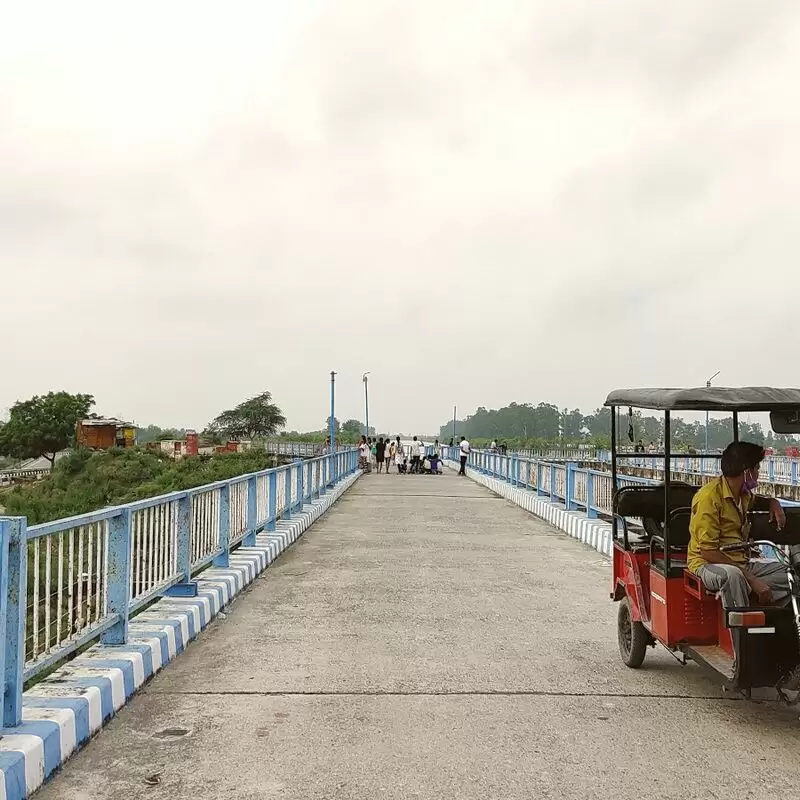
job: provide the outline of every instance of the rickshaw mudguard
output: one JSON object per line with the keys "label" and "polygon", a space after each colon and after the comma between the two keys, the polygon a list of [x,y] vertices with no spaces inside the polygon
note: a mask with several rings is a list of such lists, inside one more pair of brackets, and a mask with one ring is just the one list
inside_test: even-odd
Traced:
{"label": "rickshaw mudguard", "polygon": [[614,543],[614,583],[612,595],[613,600],[618,601],[627,595],[629,599],[632,621],[646,624],[650,623],[649,602],[649,592],[645,592],[645,587],[648,583],[649,565],[648,560],[648,553],[644,551],[640,553],[624,549],[620,543]]}

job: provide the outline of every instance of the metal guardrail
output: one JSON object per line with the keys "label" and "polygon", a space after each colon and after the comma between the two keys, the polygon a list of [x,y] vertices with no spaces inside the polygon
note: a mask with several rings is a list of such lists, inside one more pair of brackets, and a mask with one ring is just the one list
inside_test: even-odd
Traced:
{"label": "metal guardrail", "polygon": [[169,594],[192,597],[197,591],[191,577],[209,565],[228,566],[231,551],[241,545],[253,545],[258,531],[273,530],[278,519],[285,518],[325,492],[328,487],[358,470],[357,450],[350,449],[207,485],[29,527],[24,518],[0,518],[0,637],[6,644],[0,651],[0,674],[4,676],[3,725],[12,727],[21,721],[22,687],[27,681],[98,637],[104,644],[126,644],[129,618],[157,597]]}
{"label": "metal guardrail", "polygon": [[[762,463],[761,479],[765,482],[779,485],[796,486],[800,484],[800,458],[776,455],[771,455],[766,457]],[[512,454],[519,457],[550,461],[594,461],[598,463],[611,464],[611,453],[607,450],[579,450],[516,451]],[[719,460],[698,458],[692,455],[673,455],[671,459],[673,471],[687,475],[701,476],[706,477],[719,475]],[[626,467],[633,467],[663,473],[663,458],[646,454],[633,457],[628,453],[624,463]]]}
{"label": "metal guardrail", "polygon": [[[279,440],[271,440],[264,443],[264,447],[269,455],[283,455],[297,457],[312,457],[326,454],[326,445],[321,442],[295,442]],[[337,442],[336,449],[340,453],[351,449],[356,446],[352,444],[341,444]]]}
{"label": "metal guardrail", "polygon": [[[515,454],[505,456],[487,451],[472,450],[468,460],[469,466],[491,476],[507,481],[513,485],[536,491],[539,496],[544,496],[553,501],[563,502],[567,510],[582,510],[590,517],[611,516],[614,487],[611,472],[581,466],[573,462],[559,462],[521,457]],[[658,478],[647,478],[622,473],[618,474],[617,487],[633,485],[655,485],[663,480],[662,472],[658,472]],[[445,447],[442,457],[458,464],[460,455],[457,448]],[[685,473],[677,468],[673,470],[673,476],[694,477],[719,473]],[[791,501],[780,499],[786,505],[795,505]]]}
{"label": "metal guardrail", "polygon": [[[508,481],[513,485],[536,491],[538,495],[554,501],[563,502],[568,510],[583,510],[589,517],[596,518],[600,515],[608,516],[612,514],[613,486],[612,475],[608,472],[584,467],[572,462],[563,463],[523,457],[513,454],[505,456],[487,451],[472,450],[467,462],[469,466],[491,476]],[[618,474],[618,486],[654,484],[654,480],[628,475]],[[443,449],[444,459],[458,463],[460,456],[457,447]]]}
{"label": "metal guardrail", "polygon": [[10,484],[17,480],[22,481],[31,481],[40,480],[50,475],[51,469],[8,469],[0,472],[0,486]]}

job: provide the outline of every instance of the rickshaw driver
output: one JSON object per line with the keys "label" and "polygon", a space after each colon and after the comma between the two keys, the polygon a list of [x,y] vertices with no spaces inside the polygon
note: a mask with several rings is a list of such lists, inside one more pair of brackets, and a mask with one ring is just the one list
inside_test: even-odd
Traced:
{"label": "rickshaw driver", "polygon": [[757,499],[762,506],[769,502],[770,521],[776,521],[779,531],[785,523],[785,513],[776,498],[757,498],[752,492],[757,487],[760,465],[765,455],[764,447],[750,442],[734,442],[725,449],[721,458],[721,476],[699,489],[693,499],[690,522],[690,539],[687,565],[689,570],[697,575],[708,590],[719,594],[724,608],[750,606],[750,593],[755,594],[760,605],[781,604],[788,599],[789,591],[786,569],[777,561],[750,560],[744,550],[727,553],[720,551],[723,546],[746,541],[749,537],[750,524],[747,516]]}

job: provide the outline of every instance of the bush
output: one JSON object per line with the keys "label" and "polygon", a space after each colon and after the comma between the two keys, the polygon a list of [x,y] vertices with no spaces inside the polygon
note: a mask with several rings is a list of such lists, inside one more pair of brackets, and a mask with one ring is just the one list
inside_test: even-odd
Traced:
{"label": "bush", "polygon": [[7,492],[3,499],[7,514],[25,516],[32,525],[172,492],[179,491],[269,468],[275,465],[275,459],[263,450],[190,457],[175,461],[163,452],[135,449],[113,449],[97,453],[79,449],[59,460],[50,476],[38,483],[16,487]]}

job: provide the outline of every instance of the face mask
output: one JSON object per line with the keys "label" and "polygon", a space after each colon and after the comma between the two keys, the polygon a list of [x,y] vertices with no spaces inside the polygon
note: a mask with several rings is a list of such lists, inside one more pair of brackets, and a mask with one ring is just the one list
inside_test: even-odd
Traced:
{"label": "face mask", "polygon": [[753,475],[752,471],[748,470],[744,473],[742,487],[742,494],[750,494],[758,487],[758,481]]}

